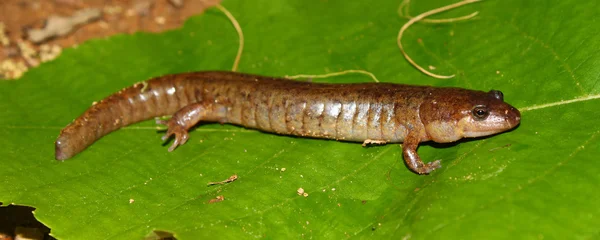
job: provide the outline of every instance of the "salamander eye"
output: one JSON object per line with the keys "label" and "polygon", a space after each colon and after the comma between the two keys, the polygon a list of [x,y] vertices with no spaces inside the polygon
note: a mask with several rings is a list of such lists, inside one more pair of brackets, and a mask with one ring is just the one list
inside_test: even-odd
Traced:
{"label": "salamander eye", "polygon": [[488,94],[490,94],[495,98],[499,100],[502,100],[503,102],[503,93],[501,91],[497,90],[492,90],[488,92],[490,93]]}
{"label": "salamander eye", "polygon": [[476,121],[477,120],[484,120],[489,114],[487,107],[486,107],[482,105],[477,105],[479,106],[475,106],[472,111],[472,114]]}

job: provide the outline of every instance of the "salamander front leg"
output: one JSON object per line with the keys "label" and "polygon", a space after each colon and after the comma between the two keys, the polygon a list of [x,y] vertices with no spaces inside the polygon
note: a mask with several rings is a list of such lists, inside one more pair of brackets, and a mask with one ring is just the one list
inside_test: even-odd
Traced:
{"label": "salamander front leg", "polygon": [[419,145],[420,140],[416,132],[410,132],[402,144],[403,151],[403,155],[405,162],[410,169],[415,172],[419,174],[428,174],[436,169],[440,168],[441,166],[440,160],[438,160],[425,164],[420,158],[417,153],[418,143]]}
{"label": "salamander front leg", "polygon": [[157,119],[155,123],[165,125],[169,128],[166,133],[162,138],[163,141],[165,141],[174,135],[175,139],[173,143],[168,150],[170,152],[174,150],[177,146],[182,145],[186,143],[189,137],[188,130],[202,120],[206,120],[206,116],[213,111],[208,110],[212,107],[210,105],[199,103],[195,103],[184,107],[179,110],[168,120],[163,120]]}

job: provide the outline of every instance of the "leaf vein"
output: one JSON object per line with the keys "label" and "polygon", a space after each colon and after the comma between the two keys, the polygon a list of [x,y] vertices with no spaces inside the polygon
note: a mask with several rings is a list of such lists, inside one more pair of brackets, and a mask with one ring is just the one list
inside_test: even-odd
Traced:
{"label": "leaf vein", "polygon": [[600,99],[600,94],[596,94],[594,95],[589,95],[572,99],[568,100],[562,100],[557,102],[553,102],[544,104],[528,106],[529,107],[524,107],[520,109],[521,112],[525,112],[535,110],[541,109],[558,106],[568,104],[585,101]]}

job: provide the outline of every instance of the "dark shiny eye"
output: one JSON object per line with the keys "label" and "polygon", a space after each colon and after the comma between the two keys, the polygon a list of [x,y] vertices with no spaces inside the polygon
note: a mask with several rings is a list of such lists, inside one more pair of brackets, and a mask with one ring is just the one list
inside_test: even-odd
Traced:
{"label": "dark shiny eye", "polygon": [[501,91],[497,90],[493,90],[489,91],[489,93],[490,94],[495,98],[501,100],[503,100],[503,93]]}
{"label": "dark shiny eye", "polygon": [[472,110],[472,114],[476,121],[477,120],[483,120],[488,117],[489,113],[487,108],[485,106],[479,105]]}

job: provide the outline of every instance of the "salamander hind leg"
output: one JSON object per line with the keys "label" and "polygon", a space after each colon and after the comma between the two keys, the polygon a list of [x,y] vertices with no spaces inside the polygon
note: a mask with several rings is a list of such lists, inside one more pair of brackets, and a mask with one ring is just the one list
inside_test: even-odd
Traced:
{"label": "salamander hind leg", "polygon": [[405,162],[410,169],[416,173],[421,174],[428,174],[436,169],[441,168],[441,164],[440,160],[438,160],[425,164],[420,158],[417,153],[418,143],[419,145],[420,140],[416,134],[409,133],[402,145],[403,151],[403,155]]}
{"label": "salamander hind leg", "polygon": [[215,107],[211,104],[198,103],[194,103],[184,107],[179,110],[168,120],[163,120],[157,119],[155,123],[165,125],[169,128],[166,133],[162,138],[163,142],[173,136],[175,137],[173,144],[168,148],[169,153],[179,146],[185,144],[189,138],[188,130],[199,122],[202,121],[214,121],[214,120],[218,114],[214,111]]}

